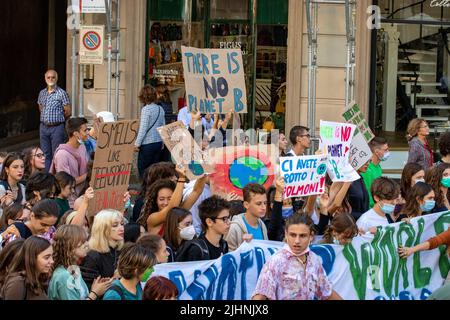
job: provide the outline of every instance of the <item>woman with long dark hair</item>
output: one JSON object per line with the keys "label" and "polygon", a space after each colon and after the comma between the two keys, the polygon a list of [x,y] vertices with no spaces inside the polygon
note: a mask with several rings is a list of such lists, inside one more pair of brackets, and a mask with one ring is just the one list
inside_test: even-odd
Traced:
{"label": "woman with long dark hair", "polygon": [[442,163],[438,165],[427,170],[425,176],[425,182],[431,186],[435,194],[435,199],[436,203],[435,208],[431,211],[432,213],[445,211],[450,210],[450,205],[448,195],[448,191],[450,187],[450,164]]}
{"label": "woman with long dark hair", "polygon": [[[25,187],[20,181],[22,180],[24,173],[24,163],[20,154],[16,153],[9,153],[6,157],[3,163],[2,169],[0,173],[0,205],[2,206],[6,205],[7,207],[13,203],[25,204]],[[1,212],[1,206],[0,208],[0,214]]]}
{"label": "woman with long dark hair", "polygon": [[3,300],[49,300],[46,292],[53,265],[53,251],[51,243],[47,240],[40,237],[32,236],[25,241],[19,254],[15,257],[8,275],[2,288],[0,295]]}
{"label": "woman with long dark hair", "polygon": [[430,185],[422,182],[418,182],[413,186],[409,192],[406,202],[400,214],[405,216],[409,218],[420,216],[423,214],[431,212],[434,208],[436,203],[435,198],[435,193]]}

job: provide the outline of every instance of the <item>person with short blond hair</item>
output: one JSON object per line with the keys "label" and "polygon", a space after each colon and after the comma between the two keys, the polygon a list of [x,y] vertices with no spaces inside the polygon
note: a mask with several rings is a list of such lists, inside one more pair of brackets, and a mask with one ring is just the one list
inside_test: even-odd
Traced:
{"label": "person with short blond hair", "polygon": [[427,137],[430,132],[429,127],[427,122],[423,119],[412,119],[408,125],[407,132],[407,138],[409,146],[409,150],[408,159],[407,163],[417,163],[421,165],[425,170],[433,166],[434,161],[433,152],[427,141]]}
{"label": "person with short blond hair", "polygon": [[124,243],[124,221],[122,213],[116,210],[109,209],[101,211],[95,216],[91,231],[91,237],[89,241],[90,250],[88,253],[81,266],[82,275],[89,288],[95,280],[99,275],[103,278],[113,277],[117,266],[117,262],[119,255]]}

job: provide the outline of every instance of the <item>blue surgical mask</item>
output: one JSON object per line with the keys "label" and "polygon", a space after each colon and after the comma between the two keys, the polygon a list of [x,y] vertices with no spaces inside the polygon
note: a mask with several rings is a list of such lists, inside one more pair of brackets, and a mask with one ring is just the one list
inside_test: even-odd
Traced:
{"label": "blue surgical mask", "polygon": [[389,151],[387,152],[385,152],[382,158],[379,159],[384,162],[385,161],[386,161],[390,158],[390,154],[391,155]]}
{"label": "blue surgical mask", "polygon": [[282,214],[283,218],[287,219],[288,218],[293,215],[294,212],[293,207],[283,207],[282,210]]}
{"label": "blue surgical mask", "polygon": [[380,206],[383,213],[387,215],[393,213],[395,209],[395,205],[390,204],[386,203],[381,206]]}
{"label": "blue surgical mask", "polygon": [[426,200],[425,203],[420,206],[420,209],[424,212],[429,212],[434,209],[435,205],[435,200]]}

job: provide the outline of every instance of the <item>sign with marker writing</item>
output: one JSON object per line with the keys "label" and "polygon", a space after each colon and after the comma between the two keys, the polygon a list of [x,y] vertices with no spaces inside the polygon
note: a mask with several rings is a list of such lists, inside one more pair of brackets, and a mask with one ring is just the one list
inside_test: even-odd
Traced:
{"label": "sign with marker writing", "polygon": [[104,209],[115,209],[120,211],[124,211],[124,195],[128,189],[134,154],[134,145],[139,129],[139,120],[132,120],[130,121],[121,121],[110,123],[102,123],[99,127],[97,145],[90,184],[93,188],[95,192],[95,196],[89,203],[89,207],[88,211],[90,215],[94,215]]}
{"label": "sign with marker writing", "polygon": [[284,178],[285,184],[285,198],[307,196],[312,195],[323,194],[325,190],[325,177],[327,170],[327,158],[321,155],[315,156],[284,157],[280,158],[280,166],[281,174]]}
{"label": "sign with marker writing", "polygon": [[231,112],[234,113],[247,113],[247,101],[242,52],[240,49],[200,49],[182,46],[182,57],[186,89],[187,105],[190,111],[195,111],[200,110],[201,113],[218,113],[223,114]]}
{"label": "sign with marker writing", "polygon": [[355,170],[357,170],[360,168],[372,158],[372,152],[365,139],[361,132],[359,132],[354,135],[351,145],[350,150],[350,163]]}
{"label": "sign with marker writing", "polygon": [[189,180],[195,180],[200,178],[205,174],[212,173],[214,170],[213,166],[209,163],[207,154],[202,151],[182,122],[178,121],[156,129],[170,152],[176,164],[183,165],[187,170],[186,175]]}
{"label": "sign with marker writing", "polygon": [[321,119],[320,124],[320,129],[321,149],[328,159],[327,164],[328,173],[333,182],[350,182],[358,180],[360,177],[350,164],[349,161],[351,142],[355,132],[356,126],[352,124],[341,123],[322,121]]}
{"label": "sign with marker writing", "polygon": [[357,126],[355,133],[356,135],[359,131],[362,135],[367,143],[371,141],[375,137],[368,124],[363,113],[361,111],[359,107],[356,103],[352,102],[347,110],[343,113],[343,117],[347,123],[351,123]]}

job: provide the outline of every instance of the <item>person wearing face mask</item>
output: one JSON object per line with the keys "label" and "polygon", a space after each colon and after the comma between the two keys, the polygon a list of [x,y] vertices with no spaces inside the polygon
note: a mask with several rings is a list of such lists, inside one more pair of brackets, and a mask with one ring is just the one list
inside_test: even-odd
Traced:
{"label": "person wearing face mask", "polygon": [[258,278],[256,287],[252,296],[252,300],[343,300],[332,288],[332,285],[328,278],[318,257],[315,253],[309,250],[314,234],[314,224],[310,217],[303,215],[295,214],[286,220],[285,233],[286,245],[275,253],[264,265]]}
{"label": "person wearing face mask", "polygon": [[357,221],[357,225],[360,231],[367,232],[374,227],[385,226],[390,223],[389,219],[391,219],[395,209],[400,193],[400,187],[394,180],[384,177],[376,179],[372,185],[371,189],[375,202],[375,204],[373,208],[363,214]]}
{"label": "person wearing face mask", "polygon": [[389,159],[390,155],[388,143],[386,139],[381,137],[375,137],[369,142],[369,146],[372,152],[372,156],[371,161],[368,166],[366,172],[360,172],[369,195],[369,206],[371,209],[374,205],[374,201],[372,195],[370,191],[373,181],[382,176],[381,162],[387,161]]}
{"label": "person wearing face mask", "polygon": [[426,171],[425,178],[425,182],[431,186],[435,194],[435,199],[436,203],[435,208],[430,212],[433,213],[445,211],[450,210],[449,196],[450,180],[450,164],[446,163],[442,163],[433,167]]}
{"label": "person wearing face mask", "polygon": [[86,148],[84,145],[88,138],[87,120],[84,118],[72,118],[67,121],[67,125],[66,127],[69,138],[68,142],[59,146],[55,152],[52,164],[51,163],[50,173],[55,174],[58,172],[64,171],[75,178],[75,194],[72,194],[69,200],[70,206],[73,207],[74,202],[82,190],[86,179],[88,170],[87,166],[89,157],[87,153]]}
{"label": "person wearing face mask", "polygon": [[66,120],[71,117],[71,110],[70,99],[66,91],[57,86],[58,76],[56,70],[48,70],[45,75],[45,80],[48,87],[40,91],[37,104],[38,102],[40,113],[40,145],[45,156],[45,169],[47,173],[49,171],[52,159],[56,151],[57,147],[65,141],[66,137],[64,125]]}
{"label": "person wearing face mask", "polygon": [[399,219],[406,217],[411,218],[419,216],[430,213],[434,208],[436,203],[435,198],[435,194],[431,186],[427,184],[422,182],[417,182],[411,189],[408,196],[406,203],[403,208],[401,212],[401,216]]}
{"label": "person wearing face mask", "polygon": [[193,224],[193,218],[191,212],[183,208],[175,207],[169,211],[165,223],[164,228],[165,232],[164,235],[164,239],[167,245],[167,249],[169,253],[168,262],[174,262],[176,255],[177,251],[184,243],[186,241],[192,240],[196,235],[196,231]]}

